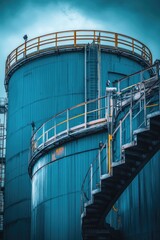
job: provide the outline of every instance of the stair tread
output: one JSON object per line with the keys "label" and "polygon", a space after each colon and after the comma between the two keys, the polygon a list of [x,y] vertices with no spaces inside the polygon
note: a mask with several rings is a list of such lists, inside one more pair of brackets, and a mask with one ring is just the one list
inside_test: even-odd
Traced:
{"label": "stair tread", "polygon": [[[95,193],[93,200],[93,205],[97,208],[90,213],[86,214],[85,218],[82,219],[83,227],[84,231],[86,235],[90,236],[90,229],[88,233],[87,232],[90,227],[92,232],[93,228],[98,232],[98,229],[102,220],[111,209],[111,208],[120,195],[128,185],[134,178],[135,176],[141,169],[150,159],[155,153],[159,149],[160,141],[159,131],[157,131],[157,126],[160,127],[160,120],[160,116],[156,116],[156,121],[159,121],[159,123],[154,121],[150,120],[150,128],[144,131],[140,131],[135,134],[137,134],[136,145],[134,144],[125,148],[124,152],[125,156],[125,160],[124,164],[118,165],[113,167],[113,171],[112,176],[108,177],[108,175],[101,179],[101,192]],[[105,236],[105,230],[104,232],[104,238]],[[91,239],[90,237],[87,239]],[[92,225],[89,224],[92,223]],[[103,238],[103,233],[102,236]]]}

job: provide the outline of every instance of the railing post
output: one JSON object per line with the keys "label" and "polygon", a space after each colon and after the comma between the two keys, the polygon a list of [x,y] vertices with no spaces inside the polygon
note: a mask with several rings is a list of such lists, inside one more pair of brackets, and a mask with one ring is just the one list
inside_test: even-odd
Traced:
{"label": "railing post", "polygon": [[133,133],[132,122],[132,106],[130,109],[130,115],[129,113],[130,117],[130,141],[131,143],[133,139],[132,138],[133,134],[131,133]]}
{"label": "railing post", "polygon": [[67,115],[67,136],[69,133],[69,109],[68,108],[66,113]]}
{"label": "railing post", "polygon": [[120,119],[120,160],[122,157],[122,121]]}
{"label": "railing post", "polygon": [[57,47],[57,34],[56,32],[55,43],[56,49]]}
{"label": "railing post", "polygon": [[115,33],[115,47],[118,47],[118,35],[119,34]]}
{"label": "railing post", "polygon": [[132,39],[132,52],[134,55],[134,39]]}
{"label": "railing post", "polygon": [[147,124],[147,120],[146,122],[147,115],[146,110],[146,94],[145,83],[143,83],[144,89],[144,100],[143,105],[144,103],[144,125],[146,128]]}
{"label": "railing post", "polygon": [[25,40],[24,47],[24,57],[26,57],[27,47],[27,42]]}
{"label": "railing post", "polygon": [[76,31],[74,31],[74,47],[76,47]]}
{"label": "railing post", "polygon": [[85,112],[84,117],[85,119],[84,118],[85,128],[87,128],[87,103],[85,101]]}
{"label": "railing post", "polygon": [[110,176],[112,173],[112,136],[110,133],[108,136],[108,172]]}
{"label": "railing post", "polygon": [[43,134],[42,132],[43,136],[42,134],[43,143],[43,147],[45,143],[45,125],[44,123],[42,128]]}
{"label": "railing post", "polygon": [[87,100],[87,48],[85,44],[85,48],[84,61],[84,73],[85,83],[84,81],[85,89],[85,103]]}
{"label": "railing post", "polygon": [[107,148],[108,145],[107,144],[108,138],[106,141],[106,173],[108,173],[108,146]]}
{"label": "railing post", "polygon": [[96,33],[94,29],[93,33],[94,31],[94,43],[96,40]]}
{"label": "railing post", "polygon": [[100,181],[100,185],[101,183],[101,149],[99,149],[98,156],[99,167]]}
{"label": "railing post", "polygon": [[38,37],[38,41],[37,50],[38,52],[40,48],[40,37]]}
{"label": "railing post", "polygon": [[146,50],[145,45],[143,49],[144,49],[144,58],[146,61]]}
{"label": "railing post", "polygon": [[17,64],[18,56],[18,48],[16,48],[16,62]]}
{"label": "railing post", "polygon": [[133,128],[132,123],[133,125],[132,120],[132,113],[133,101],[132,103],[133,99],[133,88],[131,91],[131,96],[130,109],[130,142],[132,142],[133,138],[132,140],[133,133],[132,135],[133,132]]}
{"label": "railing post", "polygon": [[93,164],[91,164],[90,178],[90,182],[91,184],[90,188],[91,194],[91,200],[92,198],[93,183]]}

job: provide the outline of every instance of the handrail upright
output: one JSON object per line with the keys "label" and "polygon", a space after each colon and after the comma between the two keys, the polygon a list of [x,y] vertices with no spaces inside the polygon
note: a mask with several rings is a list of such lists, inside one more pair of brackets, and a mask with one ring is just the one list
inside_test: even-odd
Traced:
{"label": "handrail upright", "polygon": [[93,164],[91,164],[90,173],[90,189],[91,193],[90,191],[91,196],[91,200],[92,200],[92,196],[93,184]]}
{"label": "handrail upright", "polygon": [[67,136],[69,133],[69,110],[68,108],[66,112],[67,116]]}

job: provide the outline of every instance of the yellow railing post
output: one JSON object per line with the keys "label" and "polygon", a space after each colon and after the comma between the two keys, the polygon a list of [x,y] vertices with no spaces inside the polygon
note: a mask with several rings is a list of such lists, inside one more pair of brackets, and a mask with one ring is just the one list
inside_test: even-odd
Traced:
{"label": "yellow railing post", "polygon": [[96,40],[96,34],[94,29],[94,43]]}
{"label": "yellow railing post", "polygon": [[76,48],[76,31],[74,31],[74,45]]}
{"label": "yellow railing post", "polygon": [[17,62],[18,56],[18,52],[16,47],[16,64]]}
{"label": "yellow railing post", "polygon": [[25,41],[24,46],[24,56],[26,57],[27,46]]}
{"label": "yellow railing post", "polygon": [[110,134],[108,134],[108,172],[110,176],[112,173],[112,135]]}
{"label": "yellow railing post", "polygon": [[148,58],[149,58],[150,62],[151,65],[153,62],[152,53],[150,51],[150,54]]}
{"label": "yellow railing post", "polygon": [[56,38],[55,45],[57,49],[57,34],[56,32],[56,36],[55,40]]}
{"label": "yellow railing post", "polygon": [[37,51],[39,51],[40,47],[40,37],[38,37],[38,42]]}
{"label": "yellow railing post", "polygon": [[134,40],[132,38],[132,52],[134,55]]}
{"label": "yellow railing post", "polygon": [[118,47],[118,35],[119,34],[115,33],[115,47]]}

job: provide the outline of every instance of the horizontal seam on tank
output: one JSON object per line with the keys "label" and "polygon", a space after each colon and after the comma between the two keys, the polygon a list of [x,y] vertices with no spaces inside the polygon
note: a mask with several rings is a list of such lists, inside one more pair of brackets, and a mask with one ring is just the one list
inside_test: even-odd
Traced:
{"label": "horizontal seam on tank", "polygon": [[[35,174],[44,167],[48,165],[58,161],[64,158],[66,158],[74,155],[78,155],[82,153],[89,152],[94,150],[98,150],[99,148],[98,147],[96,148],[90,149],[75,153],[70,154],[66,156],[64,156],[60,158],[58,158],[58,159],[47,163],[41,167],[36,171],[35,172],[32,176],[33,178]],[[39,161],[38,159],[37,162]]]}
{"label": "horizontal seam on tank", "polygon": [[11,156],[13,157],[6,157],[7,161],[6,159],[7,162],[13,160],[11,159],[15,157],[18,156],[24,152],[27,152],[28,154],[29,150],[28,148],[25,149],[13,155]]}
{"label": "horizontal seam on tank", "polygon": [[[38,206],[39,206],[46,202],[50,201],[50,200],[59,198],[70,195],[77,193],[80,193],[82,191],[80,190],[78,191],[71,192],[64,194],[62,194],[58,196],[50,198],[44,201],[37,205]],[[33,208],[32,210],[36,208],[38,207]]]}
{"label": "horizontal seam on tank", "polygon": [[[5,181],[5,186],[10,183],[14,180],[25,175],[27,175],[29,179],[28,171],[27,171],[23,174],[21,174],[15,177],[8,181]],[[6,175],[7,177],[7,174]]]}
{"label": "horizontal seam on tank", "polygon": [[31,221],[31,217],[29,216],[27,217],[19,218],[15,220],[11,221],[7,223],[5,221],[4,226],[8,226],[14,223],[24,220],[29,220],[30,223]]}
{"label": "horizontal seam on tank", "polygon": [[13,207],[13,206],[27,201],[31,201],[31,198],[27,198],[20,201],[16,201],[18,202],[13,203],[10,205],[6,207],[5,206],[5,210],[11,208],[9,207]]}

